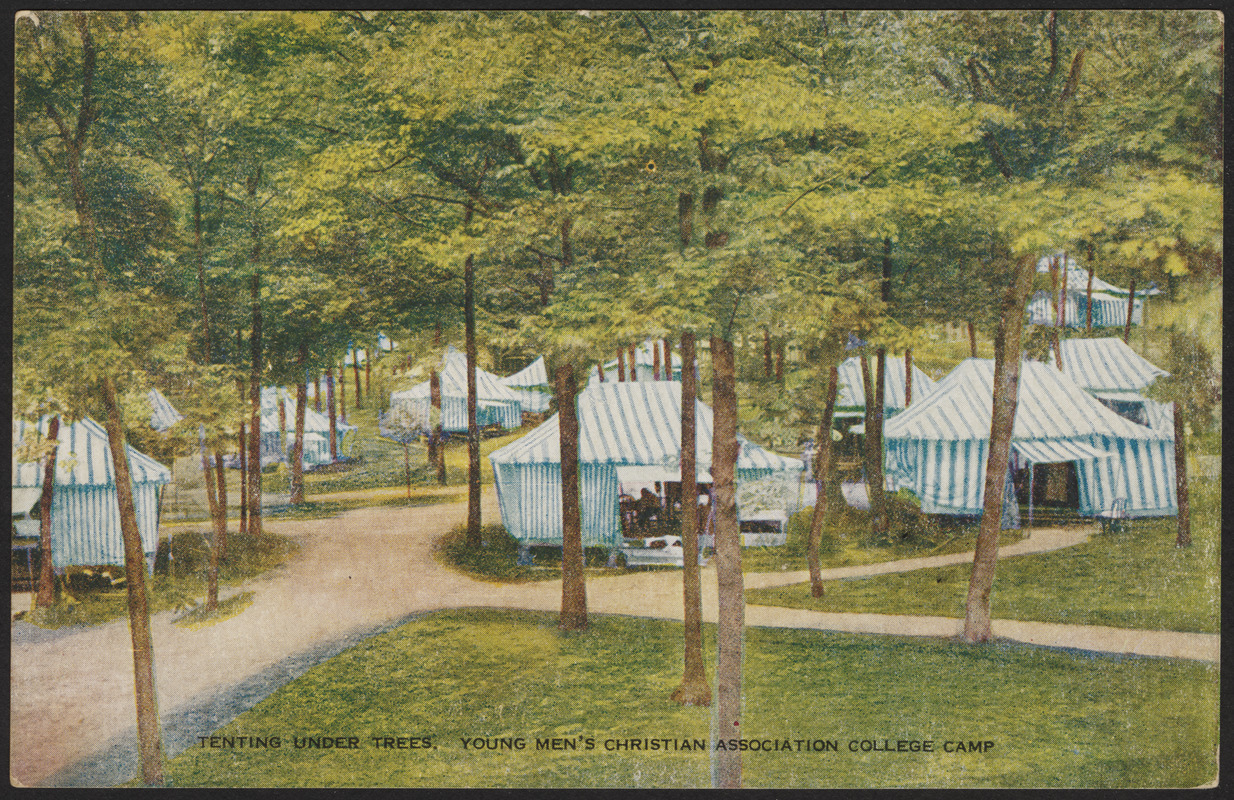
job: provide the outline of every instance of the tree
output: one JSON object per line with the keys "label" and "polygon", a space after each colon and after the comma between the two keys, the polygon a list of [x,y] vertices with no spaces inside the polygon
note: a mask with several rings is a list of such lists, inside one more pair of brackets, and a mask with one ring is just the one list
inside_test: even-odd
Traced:
{"label": "tree", "polygon": [[827,513],[832,439],[831,433],[838,380],[838,368],[834,366],[830,368],[827,392],[822,419],[819,424],[817,433],[813,468],[815,477],[816,493],[816,501],[811,520],[807,552],[807,558],[810,575],[812,597],[823,597],[824,589],[822,585],[819,552],[821,534]]}
{"label": "tree", "polygon": [[584,573],[584,554],[582,541],[579,488],[579,432],[575,400],[577,392],[573,364],[566,363],[557,368],[555,378],[558,407],[562,492],[562,580],[563,590],[559,627],[568,631],[580,631],[588,626]]}

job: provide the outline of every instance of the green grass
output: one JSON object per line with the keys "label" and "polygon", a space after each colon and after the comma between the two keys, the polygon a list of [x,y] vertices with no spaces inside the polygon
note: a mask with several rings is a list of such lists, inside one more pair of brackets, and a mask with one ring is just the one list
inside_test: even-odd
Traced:
{"label": "green grass", "polygon": [[[994,618],[1145,629],[1157,629],[1214,633],[1220,630],[1219,596],[1220,554],[1220,487],[1214,482],[1195,482],[1192,488],[1192,547],[1175,548],[1176,520],[1169,518],[1134,521],[1129,532],[1096,534],[1084,544],[1058,551],[999,561],[991,601]],[[866,578],[825,582],[825,597],[813,599],[807,584],[747,591],[749,603],[829,611],[846,611],[962,617],[971,564]]]}
{"label": "green grass", "polygon": [[[61,583],[53,606],[22,614],[23,618],[41,627],[56,628],[68,625],[99,624],[126,616],[128,612],[127,591],[122,579],[125,574],[124,567],[111,566],[92,570],[73,566],[66,571],[67,588]],[[150,613],[169,610],[193,610],[204,597],[206,591],[209,548],[202,530],[179,530],[170,538],[172,559],[168,559],[167,540],[163,542],[156,560],[155,575],[145,577]],[[298,551],[298,546],[291,539],[266,532],[260,537],[229,535],[226,559],[219,564],[219,583],[221,587],[237,585],[283,563]]]}
{"label": "green grass", "polygon": [[[593,616],[588,632],[564,635],[552,614],[475,610],[434,613],[369,640],[306,672],[215,733],[230,736],[282,737],[280,749],[190,748],[167,763],[167,781],[175,786],[407,787],[708,787],[711,761],[709,751],[634,751],[605,749],[609,741],[634,739],[709,740],[711,710],[678,706],[667,699],[681,676],[681,625],[663,621]],[[744,752],[742,781],[749,787],[1161,787],[1198,785],[1216,776],[1218,666],[1163,659],[1098,656],[1012,644],[972,646],[942,641],[752,628],[746,632],[742,728],[746,739],[835,741],[839,752]],[[931,740],[936,753],[851,752],[848,743],[864,740]],[[293,737],[355,736],[360,747],[344,750],[297,749]],[[428,738],[432,749],[385,750],[375,747],[371,737]],[[465,750],[461,739],[523,739],[523,750]],[[988,753],[943,753],[944,741],[994,741]],[[578,742],[578,750],[537,750],[537,738]],[[708,664],[714,663],[714,626],[704,628]]]}
{"label": "green grass", "polygon": [[[435,543],[434,553],[439,562],[477,579],[495,582],[512,583],[561,579],[562,547],[534,547],[530,549],[532,565],[518,565],[517,560],[519,544],[501,525],[485,525],[481,527],[482,545],[479,549],[468,546],[466,539],[466,524],[454,528]],[[627,568],[607,568],[608,549],[604,548],[584,548],[585,575],[619,575],[634,571]]]}
{"label": "green grass", "polygon": [[267,507],[264,511],[263,519],[274,521],[286,521],[330,518],[347,511],[359,508],[382,507],[403,508],[430,505],[455,501],[457,498],[444,494],[426,493],[422,491],[414,494],[410,499],[403,495],[384,497],[359,497],[344,499],[315,500],[309,499],[298,505],[283,505]]}

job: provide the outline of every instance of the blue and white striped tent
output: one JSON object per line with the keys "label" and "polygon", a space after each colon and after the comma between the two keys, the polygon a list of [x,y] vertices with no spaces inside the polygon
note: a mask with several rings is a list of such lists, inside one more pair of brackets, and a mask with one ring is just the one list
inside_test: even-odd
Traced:
{"label": "blue and white striped tent", "polygon": [[[622,539],[618,491],[624,474],[636,480],[680,481],[680,434],[681,382],[648,381],[644,382],[608,382],[590,386],[578,395],[580,467],[580,502],[584,546],[620,546]],[[559,418],[556,414],[535,430],[489,455],[495,474],[503,525],[522,544],[559,545],[562,536]],[[783,507],[789,515],[797,509],[801,460],[774,454],[739,436],[741,446],[737,464],[737,484],[777,478],[783,481]],[[710,483],[712,410],[700,401],[696,405],[698,479]]]}
{"label": "blue and white striped tent", "polygon": [[[1079,514],[1092,515],[1111,509],[1117,497],[1126,500],[1128,516],[1165,516],[1177,514],[1172,443],[1166,433],[1133,423],[1114,413],[1050,365],[1025,360],[1021,365],[1018,401],[1012,444],[1014,454],[1021,463],[1075,462],[1079,486]],[[925,513],[972,515],[981,513],[992,404],[993,360],[967,359],[941,381],[929,397],[886,422],[887,470],[895,474],[897,485],[914,491]]]}
{"label": "blue and white striped tent", "polygon": [[152,428],[159,433],[164,433],[185,418],[172,406],[169,400],[155,387],[147,393],[147,399],[151,407],[151,418],[150,423]]}
{"label": "blue and white striped tent", "polygon": [[510,389],[518,398],[524,412],[543,413],[550,407],[552,393],[543,356],[540,356],[521,371],[500,379],[500,383]]}
{"label": "blue and white striped tent", "polygon": [[1063,373],[1110,408],[1134,421],[1157,429],[1166,415],[1170,416],[1168,430],[1172,434],[1172,407],[1144,397],[1141,393],[1159,378],[1170,374],[1142,357],[1119,338],[1115,337],[1068,339],[1059,342]]}
{"label": "blue and white striped tent", "polygon": [[[866,407],[863,381],[859,357],[849,357],[838,366],[838,380],[837,395],[834,417],[839,418],[864,417]],[[906,375],[903,357],[895,358],[888,354],[884,376],[884,413],[889,416],[905,409],[906,391]],[[934,389],[936,382],[914,364],[912,370],[913,401],[915,402],[928,396]],[[876,369],[872,358],[869,363],[872,380]]]}
{"label": "blue and white striped tent", "polygon": [[[1109,283],[1094,275],[1092,281],[1093,327],[1121,327],[1126,325],[1129,290]],[[1065,275],[1065,326],[1069,328],[1087,328],[1087,318],[1089,272],[1078,266],[1074,259],[1067,257],[1065,269],[1059,273]],[[1057,323],[1057,308],[1051,291],[1041,290],[1033,294],[1026,313],[1029,324],[1055,327]],[[1137,288],[1132,306],[1132,324],[1141,324],[1145,297],[1158,295],[1161,291],[1151,284],[1147,289]],[[1057,257],[1061,267],[1063,253],[1045,257],[1037,263],[1037,272],[1048,272],[1052,260]]]}
{"label": "blue and white striped tent", "polygon": [[[505,429],[516,429],[522,424],[522,406],[518,397],[502,383],[499,377],[477,366],[475,371],[477,392],[477,423],[480,428],[497,425]],[[441,392],[441,417],[443,430],[447,432],[467,432],[467,367],[465,354],[449,346],[440,372]],[[419,406],[415,414],[425,414],[431,400],[429,381],[425,381],[409,389],[391,394],[391,408],[398,404],[409,404]]]}
{"label": "blue and white striped tent", "polygon": [[[646,339],[643,344],[635,348],[635,381],[655,381],[655,356],[652,347],[660,347],[662,352],[662,342],[658,339]],[[604,382],[618,382],[618,360],[614,358],[603,365],[604,375]],[[671,352],[672,368],[671,381],[681,381],[682,359],[675,350]],[[589,385],[599,383],[599,366],[593,366],[589,372]],[[661,364],[661,380],[665,380],[664,369]]]}
{"label": "blue and white striped tent", "polygon": [[[89,418],[60,428],[51,516],[53,566],[57,569],[72,565],[124,565],[124,550],[113,465],[106,430]],[[171,482],[171,470],[128,445],[127,452],[137,519],[143,550],[148,557],[157,552],[160,486]],[[42,487],[44,465],[36,462],[18,462],[15,455],[12,464],[12,485],[14,490]],[[36,426],[19,420],[13,420],[13,443],[17,447],[29,437],[47,437],[49,419],[45,418]]]}
{"label": "blue and white striped tent", "polygon": [[[263,387],[261,397],[262,406],[261,419],[261,455],[263,466],[272,463],[287,463],[294,443],[296,399],[284,388]],[[302,462],[305,467],[313,467],[330,463],[329,434],[329,420],[327,415],[317,412],[306,402],[304,432],[304,446]],[[336,420],[336,430],[338,453],[345,453],[352,447],[356,426]],[[278,403],[283,403],[285,427],[280,437]]]}

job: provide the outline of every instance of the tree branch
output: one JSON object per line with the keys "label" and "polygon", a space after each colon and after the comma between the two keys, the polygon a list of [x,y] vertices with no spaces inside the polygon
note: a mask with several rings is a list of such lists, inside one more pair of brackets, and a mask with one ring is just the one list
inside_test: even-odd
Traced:
{"label": "tree branch", "polygon": [[1067,82],[1059,99],[1065,101],[1075,94],[1083,68],[1086,51],[1085,48],[1080,48],[1077,52],[1073,60]]}
{"label": "tree branch", "polygon": [[82,44],[83,73],[82,84],[81,104],[78,115],[76,130],[73,141],[75,146],[79,149],[83,143],[92,117],[92,86],[95,75],[96,59],[94,45],[87,24],[87,17],[83,11],[74,11],[73,16]]}
{"label": "tree branch", "polygon": [[[678,89],[683,89],[682,84],[677,74],[664,56],[659,56],[662,63],[674,81]],[[642,29],[649,43],[654,44],[654,40],[647,26],[637,12],[633,12],[633,15],[638,24]]]}

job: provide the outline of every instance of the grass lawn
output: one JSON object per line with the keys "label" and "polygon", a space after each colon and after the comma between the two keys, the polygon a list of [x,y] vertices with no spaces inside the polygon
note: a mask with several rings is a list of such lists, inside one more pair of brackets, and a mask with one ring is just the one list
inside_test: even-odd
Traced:
{"label": "grass lawn", "polygon": [[[1053,552],[1007,559],[998,564],[991,601],[995,618],[1215,633],[1220,631],[1220,486],[1214,481],[1195,481],[1191,487],[1193,545],[1189,548],[1175,548],[1176,522],[1174,518],[1136,520],[1129,532],[1098,534],[1082,545]],[[826,582],[824,598],[811,598],[808,583],[746,592],[749,603],[820,610],[932,615],[962,618],[971,564],[866,578]]]}
{"label": "grass lawn", "polygon": [[[280,737],[279,749],[192,747],[167,763],[167,780],[175,786],[709,787],[711,710],[678,706],[667,699],[681,675],[681,625],[663,621],[596,616],[585,634],[561,634],[553,614],[473,610],[434,613],[377,636],[312,669],[218,731],[202,730],[201,735]],[[1167,787],[1200,785],[1216,775],[1218,666],[1165,659],[1098,656],[1012,644],[972,646],[943,641],[750,628],[746,635],[743,732],[746,740],[768,741],[769,751],[742,754],[746,787]],[[931,741],[934,752],[862,752],[860,742]],[[326,749],[296,747],[308,737],[354,737],[356,748]],[[714,626],[704,629],[708,663],[714,663]],[[404,749],[379,748],[373,738],[403,739]],[[992,748],[970,753],[967,743],[989,741]],[[959,740],[967,752],[942,752]],[[651,738],[670,742],[650,751]]]}

